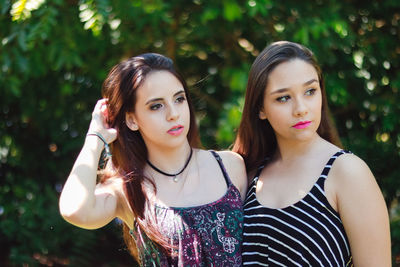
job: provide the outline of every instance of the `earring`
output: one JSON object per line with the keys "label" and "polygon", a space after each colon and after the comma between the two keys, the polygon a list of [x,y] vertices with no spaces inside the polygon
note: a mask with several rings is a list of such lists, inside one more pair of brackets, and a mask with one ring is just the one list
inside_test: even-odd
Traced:
{"label": "earring", "polygon": [[133,113],[126,113],[125,118],[125,123],[129,129],[133,131],[137,131],[139,128],[140,127],[136,124],[135,119],[133,115]]}
{"label": "earring", "polygon": [[133,121],[129,120],[130,121],[125,121],[125,125],[131,130],[133,131],[137,131],[139,128],[139,126],[135,123]]}

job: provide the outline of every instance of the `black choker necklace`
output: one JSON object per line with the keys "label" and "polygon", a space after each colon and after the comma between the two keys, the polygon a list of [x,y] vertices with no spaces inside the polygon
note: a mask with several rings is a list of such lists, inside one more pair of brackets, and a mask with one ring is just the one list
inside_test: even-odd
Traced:
{"label": "black choker necklace", "polygon": [[150,166],[152,168],[156,171],[166,176],[173,177],[173,181],[176,182],[178,182],[178,180],[177,176],[179,175],[185,170],[189,163],[191,159],[193,151],[191,147],[189,156],[185,164],[181,170],[178,173],[172,174],[167,173],[161,170],[156,167],[147,159],[147,162]]}

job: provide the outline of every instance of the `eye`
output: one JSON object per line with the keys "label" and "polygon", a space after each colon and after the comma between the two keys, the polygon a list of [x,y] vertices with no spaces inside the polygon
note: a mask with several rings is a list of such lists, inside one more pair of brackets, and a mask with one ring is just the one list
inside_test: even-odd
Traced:
{"label": "eye", "polygon": [[152,104],[150,107],[151,110],[157,110],[161,108],[162,106],[162,104],[158,103],[154,103],[156,104]]}
{"label": "eye", "polygon": [[310,96],[315,94],[316,90],[315,88],[311,88],[307,90],[305,94],[305,95]]}
{"label": "eye", "polygon": [[175,101],[178,103],[181,103],[185,101],[186,99],[187,98],[183,95],[181,95],[177,97]]}
{"label": "eye", "polygon": [[286,95],[284,96],[283,96],[276,98],[276,101],[281,102],[279,103],[284,103],[288,101],[290,98],[290,96]]}

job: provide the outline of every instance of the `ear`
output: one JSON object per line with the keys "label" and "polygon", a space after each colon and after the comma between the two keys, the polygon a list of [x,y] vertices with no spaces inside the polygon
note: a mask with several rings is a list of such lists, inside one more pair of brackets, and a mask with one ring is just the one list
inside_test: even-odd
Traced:
{"label": "ear", "polygon": [[137,124],[133,113],[126,113],[125,118],[125,122],[128,128],[132,130],[132,131],[136,131],[140,128],[139,127]]}
{"label": "ear", "polygon": [[259,116],[260,120],[264,120],[267,119],[267,116],[264,111],[262,107],[259,112]]}

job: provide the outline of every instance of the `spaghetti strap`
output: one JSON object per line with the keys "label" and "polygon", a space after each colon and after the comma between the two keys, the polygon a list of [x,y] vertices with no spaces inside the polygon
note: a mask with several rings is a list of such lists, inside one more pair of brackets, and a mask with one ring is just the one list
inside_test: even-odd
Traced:
{"label": "spaghetti strap", "polygon": [[218,153],[212,150],[209,150],[216,159],[218,163],[223,174],[223,175],[228,187],[232,184],[232,183],[223,164],[222,160]]}
{"label": "spaghetti strap", "polygon": [[268,157],[266,157],[257,169],[257,170],[251,182],[250,186],[251,188],[255,186],[256,185],[260,175],[267,162],[270,158]]}
{"label": "spaghetti strap", "polygon": [[336,159],[337,158],[342,155],[345,154],[352,154],[352,152],[345,150],[341,150],[337,152],[336,152],[328,161],[325,166],[320,176],[321,178],[325,178],[326,179],[333,164]]}
{"label": "spaghetti strap", "polygon": [[263,169],[265,165],[265,161],[263,164],[259,166],[254,177],[259,177],[261,173],[261,172]]}

